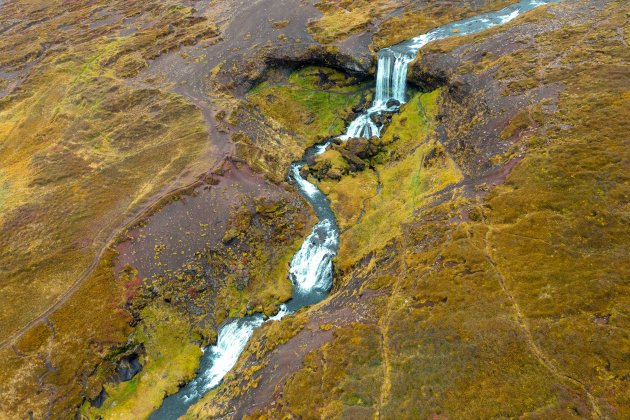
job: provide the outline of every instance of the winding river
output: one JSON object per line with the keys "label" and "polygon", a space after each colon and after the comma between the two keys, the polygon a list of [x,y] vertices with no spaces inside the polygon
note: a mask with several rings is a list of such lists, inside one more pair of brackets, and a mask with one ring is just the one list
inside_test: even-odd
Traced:
{"label": "winding river", "polygon": [[[331,142],[327,142],[308,149],[302,159],[291,166],[289,176],[305,199],[312,205],[318,217],[318,222],[295,255],[290,266],[289,276],[293,284],[293,295],[291,300],[282,305],[278,314],[265,320],[262,314],[256,314],[242,318],[229,320],[220,328],[217,344],[204,349],[198,375],[177,393],[166,398],[161,407],[149,417],[158,420],[172,420],[185,414],[189,407],[198,401],[209,391],[219,385],[224,377],[234,366],[255,330],[264,323],[276,321],[304,307],[322,301],[327,295],[333,283],[333,258],[338,253],[339,231],[335,217],[325,196],[319,189],[300,175],[300,169],[310,157],[324,152]],[[372,106],[353,121],[340,139],[380,136],[382,127],[377,126],[372,117],[376,114],[397,111],[406,100],[406,82],[408,65],[415,57],[420,49],[429,42],[449,37],[467,35],[509,22],[521,14],[538,6],[560,0],[524,0],[496,12],[491,12],[441,26],[410,40],[379,51],[375,97]]]}

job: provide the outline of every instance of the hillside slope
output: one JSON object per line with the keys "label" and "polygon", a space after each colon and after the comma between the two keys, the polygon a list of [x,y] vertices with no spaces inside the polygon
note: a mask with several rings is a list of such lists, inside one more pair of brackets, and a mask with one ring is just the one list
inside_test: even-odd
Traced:
{"label": "hillside slope", "polygon": [[[224,320],[258,312],[271,316],[290,297],[289,260],[314,223],[312,211],[285,178],[289,166],[310,145],[336,134],[371,101],[376,51],[450,21],[503,7],[515,1],[274,0],[77,2],[0,0],[0,286],[4,300],[0,317],[0,417],[15,418],[145,418],[199,368],[200,347],[213,343]],[[409,101],[394,115],[380,140],[367,139],[338,144],[308,165],[305,175],[328,195],[342,230],[333,291],[325,301],[259,329],[224,382],[190,410],[187,417],[320,418],[484,418],[488,417],[627,418],[630,414],[629,259],[630,8],[623,0],[579,0],[542,7],[500,28],[428,44],[409,68]]]}
{"label": "hillside slope", "polygon": [[[383,136],[384,149],[370,160],[371,170],[319,183],[329,193],[340,218],[361,213],[361,217],[342,234],[336,287],[331,298],[301,315],[298,329],[287,319],[288,336],[278,343],[276,326],[262,330],[223,385],[192,412],[190,418],[217,416],[228,412],[255,417],[350,418],[474,418],[530,416],[540,418],[626,418],[629,413],[629,302],[628,221],[629,128],[628,5],[620,1],[579,1],[544,7],[493,31],[430,44],[413,64],[409,80],[434,93],[415,95],[394,119]],[[372,185],[372,192],[364,193],[355,185]]]}

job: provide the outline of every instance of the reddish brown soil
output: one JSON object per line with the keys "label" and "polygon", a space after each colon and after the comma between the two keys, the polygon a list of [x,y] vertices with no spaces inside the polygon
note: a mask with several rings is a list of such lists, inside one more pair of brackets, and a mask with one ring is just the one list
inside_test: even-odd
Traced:
{"label": "reddish brown soil", "polygon": [[307,354],[319,348],[333,339],[334,329],[345,327],[357,322],[374,324],[378,322],[378,316],[373,309],[375,305],[370,302],[388,293],[388,289],[375,291],[370,289],[362,289],[364,278],[353,278],[350,282],[317,307],[317,309],[309,312],[310,319],[300,332],[286,343],[276,348],[267,359],[268,363],[255,376],[260,379],[257,388],[249,390],[238,398],[234,419],[240,418],[246,414],[267,406],[273,406],[276,399],[282,395],[282,388],[287,379],[302,367],[304,358]]}
{"label": "reddish brown soil", "polygon": [[[136,268],[141,278],[149,278],[170,269],[174,270],[180,268],[192,254],[206,247],[213,247],[220,243],[227,227],[231,210],[245,203],[251,207],[251,197],[264,197],[274,200],[289,196],[287,192],[279,186],[265,180],[259,175],[252,172],[247,166],[227,160],[219,171],[223,175],[213,175],[216,185],[203,184],[191,192],[166,205],[158,212],[147,219],[143,225],[128,232],[127,239],[117,247],[120,254],[117,264],[117,270],[121,270],[127,263]],[[160,259],[162,266],[157,266],[154,257],[156,253],[155,248],[159,245],[165,246],[166,250]]]}

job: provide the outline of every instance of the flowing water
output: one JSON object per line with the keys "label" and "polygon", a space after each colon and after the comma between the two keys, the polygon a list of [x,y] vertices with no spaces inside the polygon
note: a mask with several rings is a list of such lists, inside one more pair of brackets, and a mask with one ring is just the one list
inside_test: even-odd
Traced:
{"label": "flowing water", "polygon": [[370,138],[375,136],[379,138],[382,127],[373,120],[373,116],[386,112],[396,112],[406,101],[406,82],[408,65],[416,56],[419,50],[425,45],[433,41],[455,36],[463,36],[504,24],[514,19],[523,13],[541,5],[561,1],[559,0],[523,0],[518,3],[495,12],[491,12],[443,25],[410,40],[379,51],[376,82],[376,90],[372,106],[352,122],[340,139],[345,140],[358,137]]}
{"label": "flowing water", "polygon": [[[266,319],[260,314],[230,320],[220,327],[217,344],[204,349],[198,376],[175,394],[166,398],[160,408],[151,415],[150,419],[169,420],[183,416],[189,407],[198,401],[210,390],[216,387],[233,367],[256,329],[266,322],[271,322],[293,313],[303,307],[319,302],[325,298],[332,285],[333,277],[333,267],[332,260],[338,251],[339,231],[335,217],[325,196],[319,189],[300,175],[300,169],[309,157],[323,153],[330,144],[330,141],[307,150],[303,159],[291,166],[290,175],[300,192],[314,208],[319,220],[292,260],[289,275],[293,284],[293,298],[282,306],[278,314],[273,317]],[[560,0],[523,0],[518,3],[496,12],[488,13],[442,26],[406,42],[381,50],[378,55],[378,65],[375,97],[372,106],[352,122],[341,139],[345,140],[350,138],[379,136],[381,129],[372,118],[375,114],[396,111],[406,100],[406,81],[408,65],[414,58],[420,48],[430,42],[452,36],[462,36],[503,24],[538,6]]]}
{"label": "flowing water", "polygon": [[333,274],[332,258],[337,254],[339,233],[335,217],[325,196],[317,187],[306,180],[300,175],[300,169],[309,157],[325,151],[325,145],[319,145],[307,150],[303,160],[292,164],[290,175],[300,192],[314,208],[319,220],[294,256],[290,266],[289,276],[293,284],[293,295],[290,301],[282,305],[278,314],[265,320],[262,314],[256,314],[242,318],[229,320],[220,328],[217,343],[205,349],[200,363],[200,373],[177,393],[166,398],[161,407],[150,416],[151,419],[175,419],[185,414],[188,408],[209,391],[218,385],[226,374],[232,369],[256,329],[266,322],[277,320],[296,311],[305,306],[314,304],[324,299],[332,286]]}

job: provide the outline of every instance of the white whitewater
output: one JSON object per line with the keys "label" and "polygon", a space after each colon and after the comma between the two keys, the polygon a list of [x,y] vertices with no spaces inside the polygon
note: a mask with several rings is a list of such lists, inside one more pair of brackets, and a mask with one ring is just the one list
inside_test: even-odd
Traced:
{"label": "white whitewater", "polygon": [[262,316],[249,318],[247,321],[236,320],[232,321],[224,326],[220,331],[216,345],[210,347],[203,352],[208,352],[213,361],[212,365],[193,381],[197,385],[192,393],[182,395],[182,399],[189,400],[198,396],[208,391],[218,385],[223,378],[233,367],[236,363],[241,353],[254,332],[263,322]]}
{"label": "white whitewater", "polygon": [[329,290],[332,285],[333,270],[332,259],[335,255],[335,251],[338,241],[338,235],[329,220],[323,220],[314,227],[312,232],[307,238],[300,249],[295,255],[292,261],[290,269],[290,276],[294,285],[302,294],[306,294],[314,290],[325,291]]}
{"label": "white whitewater", "polygon": [[518,3],[495,12],[491,12],[441,26],[411,40],[379,51],[378,58],[376,81],[376,90],[372,106],[353,121],[343,135],[338,137],[343,140],[360,137],[368,138],[380,136],[382,128],[375,123],[373,119],[374,115],[386,112],[394,112],[398,110],[400,105],[406,103],[406,82],[409,63],[415,58],[419,50],[425,45],[433,41],[455,36],[462,36],[477,32],[507,23],[525,12],[542,5],[559,1],[560,0],[523,0]]}
{"label": "white whitewater", "polygon": [[[290,265],[289,275],[294,286],[294,294],[293,301],[303,299],[313,304],[313,299],[323,299],[332,285],[333,273],[333,265],[332,260],[337,253],[339,237],[339,232],[334,215],[324,194],[314,185],[309,182],[300,175],[300,169],[303,163],[293,164],[291,169],[292,177],[301,193],[306,197],[313,206],[320,221],[314,226],[310,235],[306,238],[298,252],[294,256]],[[323,153],[326,147],[316,146],[311,150],[314,155]]]}
{"label": "white whitewater", "polygon": [[[230,320],[220,328],[216,345],[211,346],[204,350],[198,376],[181,389],[177,394],[167,397],[160,408],[151,415],[150,419],[174,419],[184,414],[187,409],[210,390],[216,387],[233,367],[256,329],[266,322],[279,320],[303,307],[323,300],[332,286],[333,274],[333,265],[332,260],[338,251],[339,232],[334,215],[324,194],[314,185],[309,182],[300,175],[300,169],[305,162],[301,161],[291,166],[291,176],[300,192],[314,208],[319,220],[294,256],[290,265],[289,276],[293,284],[293,295],[290,301],[280,306],[279,312],[266,320],[260,313],[242,318]],[[316,146],[308,151],[306,156],[320,154],[326,150],[326,144]]]}
{"label": "white whitewater", "polygon": [[[308,157],[324,153],[331,142],[327,141],[307,151],[303,160],[292,165],[290,175],[301,193],[313,207],[319,220],[292,260],[289,275],[294,286],[292,299],[280,307],[278,314],[265,320],[261,314],[231,320],[220,328],[217,344],[204,349],[199,375],[175,394],[166,398],[160,408],[150,416],[151,419],[168,420],[175,419],[185,414],[188,408],[210,390],[216,387],[233,367],[256,329],[266,322],[282,319],[303,307],[323,300],[332,286],[334,270],[332,260],[338,251],[339,231],[335,217],[325,196],[319,189],[300,175],[300,170]],[[395,111],[406,102],[406,82],[408,65],[414,58],[420,48],[432,41],[452,36],[460,36],[476,32],[509,22],[524,12],[538,6],[560,0],[523,0],[518,3],[496,12],[488,13],[442,26],[409,41],[380,51],[378,55],[378,65],[375,96],[372,106],[349,125],[345,134],[338,138],[345,140],[351,138],[380,136],[381,128],[371,119],[375,114]]]}
{"label": "white whitewater", "polygon": [[401,103],[405,102],[407,72],[409,63],[414,59],[415,55],[407,51],[397,51],[387,48],[379,52],[376,90],[374,102],[372,109],[388,110],[387,104],[391,99]]}

